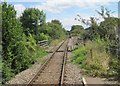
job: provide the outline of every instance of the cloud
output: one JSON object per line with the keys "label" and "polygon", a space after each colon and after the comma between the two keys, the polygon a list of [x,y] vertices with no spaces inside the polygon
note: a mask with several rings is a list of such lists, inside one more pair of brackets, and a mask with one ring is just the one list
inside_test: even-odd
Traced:
{"label": "cloud", "polygon": [[[79,7],[83,8],[81,7],[87,7],[85,8],[90,7],[92,7],[93,8],[98,5],[105,5],[110,3],[111,2],[117,2],[120,0],[98,0],[100,1],[96,0],[58,0],[60,1],[56,0],[44,0],[41,2],[41,0],[31,0],[30,2],[34,1],[33,2],[37,1],[40,2],[42,3],[39,5],[30,6],[32,7],[37,8],[41,10],[48,11],[54,13],[62,13],[62,11],[68,8],[76,6]],[[68,30],[70,30],[70,29],[72,25],[76,25],[80,24],[78,25],[83,25],[83,24],[75,20],[73,19],[75,19],[77,14],[73,15],[72,14],[71,16],[72,12],[70,15],[70,16],[65,17],[61,16],[59,16],[55,18],[54,17],[55,17],[53,13],[53,17],[52,16],[50,20],[48,17],[47,21],[51,21],[53,19],[57,19],[61,21],[64,27]],[[14,7],[15,5],[15,9],[17,12],[17,16],[20,16],[23,11],[24,11],[25,7],[24,5],[20,4],[15,4]],[[88,19],[88,18],[92,15],[88,14],[83,13],[85,14],[80,14],[81,16]],[[117,16],[117,12],[116,14],[113,14],[113,16]]]}
{"label": "cloud", "polygon": [[54,0],[50,1],[52,0],[48,0],[45,2],[41,4],[43,5],[37,5],[33,7],[37,8],[41,10],[44,10],[54,13],[54,12],[57,13],[61,12],[63,9],[70,7],[70,3],[71,4],[68,0],[65,1],[65,0],[56,1],[58,0]]}
{"label": "cloud", "polygon": [[[85,27],[86,28],[88,26],[86,26],[82,23],[79,21],[75,20],[75,19],[77,16],[77,14],[73,14],[75,15],[71,15],[63,18],[63,17],[52,18],[47,20],[47,22],[49,22],[54,19],[56,19],[60,20],[60,21],[65,29],[68,30],[70,30],[72,25],[81,25]],[[81,14],[81,18],[82,17],[86,19],[89,19],[89,16],[85,14]]]}
{"label": "cloud", "polygon": [[109,4],[111,2],[117,2],[120,0],[58,0],[60,1],[56,0],[51,0],[53,1],[49,0],[46,0],[46,2],[43,2],[42,5],[37,5],[33,7],[40,9],[41,10],[51,11],[49,12],[57,13],[63,11],[63,10],[73,6],[86,7],[96,5],[100,5]]}
{"label": "cloud", "polygon": [[113,15],[111,16],[118,17],[118,13],[113,13],[115,14],[111,14]]}
{"label": "cloud", "polygon": [[19,17],[25,9],[25,6],[21,4],[15,4],[14,7],[17,12],[17,17]]}
{"label": "cloud", "polygon": [[6,1],[7,2],[44,2],[46,0],[1,0],[2,2]]}
{"label": "cloud", "polygon": [[[96,15],[95,16],[86,14],[87,13],[79,13],[65,17],[60,16],[62,17],[52,17],[51,19],[47,19],[47,22],[49,22],[54,19],[56,19],[60,20],[60,21],[65,29],[68,30],[70,30],[72,25],[81,25],[85,28],[90,27],[88,26],[87,26],[79,21],[75,20],[76,17],[77,19],[77,14],[81,14],[80,15],[83,19],[90,20],[90,17],[94,17],[100,20],[97,20],[98,25],[101,21],[105,20],[101,17],[101,16],[96,13]],[[119,14],[116,13],[112,14],[112,16],[117,17],[117,15]]]}

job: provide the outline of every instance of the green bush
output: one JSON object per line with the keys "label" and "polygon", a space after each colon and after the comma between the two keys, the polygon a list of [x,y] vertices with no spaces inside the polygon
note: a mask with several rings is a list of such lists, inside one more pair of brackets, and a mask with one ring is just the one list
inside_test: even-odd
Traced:
{"label": "green bush", "polygon": [[81,45],[77,48],[79,49],[77,49],[72,52],[73,53],[73,57],[72,55],[73,59],[72,62],[80,65],[80,66],[84,71],[85,74],[93,76],[100,76],[107,75],[108,71],[107,66],[108,68],[109,63],[108,65],[109,61],[109,56],[105,51],[104,45],[105,47],[106,45],[106,44],[103,40],[97,39],[96,40],[91,42],[92,41],[87,41],[86,46],[83,46],[83,44],[79,44]]}
{"label": "green bush", "polygon": [[49,38],[49,36],[43,33],[40,33],[40,35],[39,39],[42,40],[48,40]]}
{"label": "green bush", "polygon": [[85,47],[81,45],[82,46],[78,46],[80,47],[72,52],[73,54],[73,63],[83,64],[81,63],[84,62],[85,58],[86,50],[85,52]]}
{"label": "green bush", "polygon": [[109,62],[109,68],[108,72],[110,76],[116,75],[120,72],[118,72],[119,64],[118,66],[119,62],[118,64],[118,59],[114,57],[115,58],[111,58],[111,60]]}
{"label": "green bush", "polygon": [[32,35],[28,33],[27,37],[23,32],[23,29],[22,29],[20,21],[16,18],[16,12],[13,6],[11,5],[9,5],[5,2],[3,2],[2,5],[2,36],[2,61],[3,59],[2,64],[3,65],[2,72],[2,79],[3,77],[2,82],[3,84],[7,81],[11,79],[11,77],[12,77],[18,73],[26,69],[31,66],[32,63],[34,63],[35,59],[39,57],[39,56],[41,57],[47,53],[45,52],[44,48],[40,47],[36,45],[36,41]]}
{"label": "green bush", "polygon": [[3,3],[2,4],[2,24],[3,22],[2,27],[2,44],[3,48],[2,52],[2,56],[4,67],[2,72],[3,82],[3,83],[11,78],[12,75],[13,77],[13,74],[16,74],[26,68],[29,63],[29,59],[26,53],[26,50],[24,46],[25,46],[25,42],[23,41],[24,37],[23,38],[23,33],[22,29],[21,24],[17,18],[16,17],[16,12],[13,6],[11,5],[7,5],[7,3],[5,2]]}
{"label": "green bush", "polygon": [[3,84],[7,81],[11,79],[12,76],[13,78],[14,74],[13,69],[12,69],[7,65],[6,65],[5,61],[2,66],[2,84]]}
{"label": "green bush", "polygon": [[29,60],[30,64],[35,62],[36,58],[42,57],[43,56],[47,54],[44,48],[45,47],[42,47],[36,44],[36,41],[30,33],[29,35],[26,39],[26,47],[25,45],[27,52],[28,57],[29,55],[30,61]]}

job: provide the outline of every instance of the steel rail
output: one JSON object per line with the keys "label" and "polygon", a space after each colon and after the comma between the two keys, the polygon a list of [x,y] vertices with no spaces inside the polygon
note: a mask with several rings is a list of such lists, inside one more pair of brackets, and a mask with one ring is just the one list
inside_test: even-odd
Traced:
{"label": "steel rail", "polygon": [[65,71],[66,61],[68,48],[68,44],[69,40],[67,40],[66,47],[64,51],[63,62],[61,70],[61,75],[59,81],[60,79],[59,84],[59,86],[62,86],[64,83],[64,77]]}
{"label": "steel rail", "polygon": [[53,53],[50,57],[50,58],[45,61],[38,71],[29,82],[28,82],[26,86],[32,86],[32,84],[38,75],[44,70],[46,66],[52,58],[59,48],[64,44],[66,40],[59,45],[59,46]]}

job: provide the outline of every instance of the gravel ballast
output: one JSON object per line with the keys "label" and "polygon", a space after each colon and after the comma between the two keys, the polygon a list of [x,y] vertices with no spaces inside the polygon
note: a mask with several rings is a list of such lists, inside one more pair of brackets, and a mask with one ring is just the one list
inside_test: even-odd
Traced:
{"label": "gravel ballast", "polygon": [[9,81],[5,84],[27,84],[30,80],[37,72],[38,70],[41,66],[44,61],[52,55],[51,53],[47,55],[40,59],[41,62],[36,62],[36,63],[32,65],[33,66],[21,72],[14,77]]}
{"label": "gravel ballast", "polygon": [[65,71],[64,80],[64,84],[82,84],[82,78],[80,68],[79,69],[78,65],[72,64],[70,60],[71,59],[70,55],[71,57],[71,53],[69,51],[68,56],[66,63]]}

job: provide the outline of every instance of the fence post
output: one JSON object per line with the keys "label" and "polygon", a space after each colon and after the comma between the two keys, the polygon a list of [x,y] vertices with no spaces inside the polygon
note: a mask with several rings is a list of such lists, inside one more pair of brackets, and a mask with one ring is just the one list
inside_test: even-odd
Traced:
{"label": "fence post", "polygon": [[92,59],[93,57],[93,53],[91,48],[90,50],[90,55]]}

